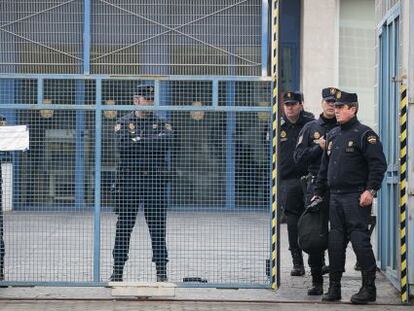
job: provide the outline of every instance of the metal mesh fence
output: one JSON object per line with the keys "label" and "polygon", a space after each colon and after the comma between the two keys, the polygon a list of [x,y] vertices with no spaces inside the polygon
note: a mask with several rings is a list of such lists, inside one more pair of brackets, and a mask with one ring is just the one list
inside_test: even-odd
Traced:
{"label": "metal mesh fence", "polygon": [[7,281],[50,282],[57,281],[74,282],[91,281],[93,246],[93,215],[88,207],[93,206],[93,189],[90,185],[94,179],[94,113],[70,110],[49,110],[47,114],[40,110],[8,110],[0,112],[10,119],[10,124],[25,124],[30,130],[30,150],[23,152],[7,152],[7,156],[2,158],[4,231],[6,250],[4,269]]}
{"label": "metal mesh fence", "polygon": [[135,1],[123,0],[66,0],[46,1],[17,0],[0,2],[0,73],[31,73],[72,74],[79,73],[134,75],[222,75],[261,76],[262,64],[267,61],[262,59],[262,18],[262,0],[224,0],[220,1],[206,0],[186,1],[144,0]]}
{"label": "metal mesh fence", "polygon": [[32,1],[28,0],[16,0],[14,1],[0,1],[0,52],[0,72],[7,73],[80,73],[82,68],[83,22],[83,0]]}
{"label": "metal mesh fence", "polygon": [[0,113],[6,117],[9,124],[27,125],[30,132],[30,149],[25,152],[10,152],[2,155],[4,234],[5,247],[4,280],[11,283],[25,282],[31,284],[58,282],[99,284],[108,280],[113,272],[121,272],[124,281],[156,281],[164,278],[184,285],[187,280],[193,286],[269,286],[266,263],[270,253],[270,136],[270,82],[222,81],[85,80],[23,80],[1,80],[0,95]]}
{"label": "metal mesh fence", "polygon": [[139,74],[188,75],[260,75],[261,66],[260,53],[261,45],[261,1],[254,0],[198,1],[149,1],[123,2],[108,0],[93,1],[92,33],[93,37],[91,61],[94,73]]}

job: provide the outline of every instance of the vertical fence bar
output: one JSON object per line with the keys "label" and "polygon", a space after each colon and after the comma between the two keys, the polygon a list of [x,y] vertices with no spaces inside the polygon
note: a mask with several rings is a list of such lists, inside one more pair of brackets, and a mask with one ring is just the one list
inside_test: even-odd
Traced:
{"label": "vertical fence bar", "polygon": [[[85,134],[85,111],[76,111],[76,117],[75,140],[75,207],[78,208],[84,207],[85,197]],[[85,80],[75,80],[75,105],[85,105]]]}
{"label": "vertical fence bar", "polygon": [[271,58],[272,66],[273,89],[272,106],[272,133],[273,154],[272,161],[272,235],[271,239],[272,243],[271,270],[271,285],[272,289],[276,290],[280,283],[280,266],[279,262],[280,255],[279,228],[277,208],[278,177],[277,172],[278,163],[277,159],[278,155],[279,133],[279,125],[280,121],[279,119],[278,86],[278,66],[279,26],[279,0],[272,0],[272,60]]}
{"label": "vertical fence bar", "polygon": [[407,224],[407,215],[406,206],[408,197],[407,192],[407,116],[407,107],[408,103],[407,92],[407,87],[401,82],[400,91],[401,98],[400,107],[400,261],[400,274],[401,296],[401,303],[408,303],[408,288],[407,265],[407,246],[406,242]]}
{"label": "vertical fence bar", "polygon": [[262,69],[261,75],[265,77],[266,76],[268,75],[267,69],[268,61],[268,8],[268,0],[262,0],[262,24],[261,51],[261,57]]}
{"label": "vertical fence bar", "polygon": [[90,57],[91,35],[91,4],[90,0],[84,0],[84,6],[83,37],[83,73],[89,76],[90,72]]}
{"label": "vertical fence bar", "polygon": [[102,123],[101,99],[102,97],[102,80],[97,78],[96,83],[96,100],[95,123],[95,171],[94,194],[94,247],[93,270],[93,282],[100,282],[100,260],[101,238],[100,232],[101,226],[101,156]]}
{"label": "vertical fence bar", "polygon": [[217,107],[218,106],[219,98],[219,81],[216,79],[214,79],[212,83],[212,105],[213,107]]}
{"label": "vertical fence bar", "polygon": [[[233,142],[234,138],[234,134],[236,126],[236,115],[234,111],[228,111],[226,121],[226,209],[235,209],[235,148]],[[234,106],[235,102],[235,81],[227,81],[227,106]]]}

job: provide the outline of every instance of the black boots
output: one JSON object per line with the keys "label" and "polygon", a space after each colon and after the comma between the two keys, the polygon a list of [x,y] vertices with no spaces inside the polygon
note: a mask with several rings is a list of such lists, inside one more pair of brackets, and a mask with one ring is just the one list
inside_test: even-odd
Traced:
{"label": "black boots", "polygon": [[341,300],[341,281],[342,273],[330,273],[329,278],[329,287],[328,292],[323,295],[322,297],[322,301],[336,301]]}
{"label": "black boots", "polygon": [[305,272],[303,261],[302,252],[300,249],[291,249],[292,258],[293,264],[293,268],[291,271],[291,276],[302,276],[306,273]]}
{"label": "black boots", "polygon": [[123,280],[123,274],[124,266],[116,265],[114,265],[113,270],[113,272],[111,276],[109,281],[112,282],[122,282]]}
{"label": "black boots", "polygon": [[312,287],[308,290],[307,294],[310,296],[315,296],[324,294],[323,293],[323,278],[321,273],[316,273],[312,272]]}
{"label": "black boots", "polygon": [[160,263],[156,263],[156,270],[157,282],[164,282],[168,281],[167,275],[166,262],[162,262]]}
{"label": "black boots", "polygon": [[357,294],[354,294],[351,298],[351,302],[354,304],[367,304],[368,302],[372,302],[376,301],[376,287],[375,285],[376,271],[369,272],[363,271],[362,274],[362,286]]}
{"label": "black boots", "polygon": [[[168,280],[167,275],[166,263],[156,263],[156,270],[157,282],[165,282]],[[109,280],[111,282],[123,282],[123,273],[124,267],[119,265],[114,265],[113,272]]]}

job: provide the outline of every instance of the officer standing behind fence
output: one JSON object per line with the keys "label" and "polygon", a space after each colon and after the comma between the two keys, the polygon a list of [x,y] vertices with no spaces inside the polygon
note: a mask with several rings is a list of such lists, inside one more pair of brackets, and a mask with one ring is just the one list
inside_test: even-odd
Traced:
{"label": "officer standing behind fence", "polygon": [[[298,142],[294,154],[294,160],[297,165],[301,164],[306,166],[307,182],[306,205],[309,204],[315,190],[316,178],[320,167],[323,150],[326,150],[326,134],[337,125],[334,108],[334,103],[336,99],[337,88],[330,87],[322,89],[322,107],[323,111],[318,119],[310,122],[305,125],[299,135]],[[322,275],[324,263],[324,252],[317,251],[309,254],[308,262],[311,269],[312,281],[312,288],[308,290],[308,295],[322,295],[323,291],[323,279]],[[320,212],[326,214],[325,219],[327,219],[328,207],[325,203]]]}
{"label": "officer standing behind fence", "polygon": [[297,227],[299,218],[304,210],[304,196],[300,182],[300,178],[304,173],[304,168],[295,165],[293,155],[299,134],[304,125],[308,122],[314,120],[313,115],[307,112],[303,111],[303,93],[290,91],[283,94],[283,118],[281,123],[280,138],[279,165],[280,183],[279,202],[286,215],[288,231],[289,248],[291,252],[293,264],[293,268],[291,272],[291,276],[301,276],[305,274],[303,262],[302,251],[298,245],[298,232]]}
{"label": "officer standing behind fence", "polygon": [[359,122],[356,116],[358,111],[358,103],[357,94],[338,91],[336,95],[335,113],[339,126],[330,131],[326,139],[327,147],[324,152],[320,169],[318,175],[314,199],[323,196],[326,190],[330,191],[329,212],[330,227],[329,238],[330,284],[328,292],[322,296],[322,300],[327,301],[341,300],[341,278],[344,271],[346,246],[349,238],[362,269],[362,286],[359,292],[351,297],[351,303],[364,304],[376,300],[376,289],[375,285],[376,269],[376,262],[370,241],[368,222],[371,211],[373,199],[376,193],[380,188],[387,166],[381,143],[378,136],[373,130]]}
{"label": "officer standing behind fence", "polygon": [[[117,205],[116,212],[118,216],[116,227],[116,234],[113,252],[114,266],[110,281],[122,281],[124,268],[129,252],[131,234],[135,224],[137,214],[141,205],[143,206],[144,214],[151,238],[153,255],[152,260],[155,264],[157,280],[159,282],[167,281],[167,263],[168,259],[166,243],[166,204],[165,193],[168,174],[167,154],[172,140],[173,132],[171,125],[157,118],[152,112],[139,110],[129,113],[120,119],[115,126],[115,134],[120,157],[117,174]],[[154,100],[154,87],[150,85],[139,85],[133,99],[134,105],[152,105]]]}

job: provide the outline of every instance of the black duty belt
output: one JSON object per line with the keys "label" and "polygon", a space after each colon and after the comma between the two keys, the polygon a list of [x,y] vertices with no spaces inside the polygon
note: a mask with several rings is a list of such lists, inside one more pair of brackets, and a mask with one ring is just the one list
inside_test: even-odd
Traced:
{"label": "black duty belt", "polygon": [[365,190],[365,186],[357,186],[359,187],[355,187],[339,188],[329,188],[330,193],[338,194],[343,193],[351,193],[362,192]]}

